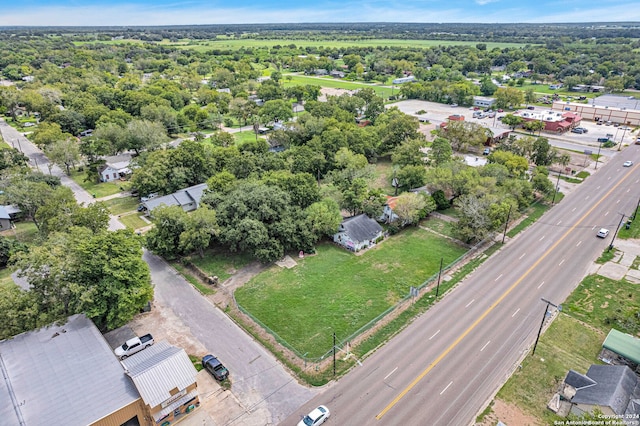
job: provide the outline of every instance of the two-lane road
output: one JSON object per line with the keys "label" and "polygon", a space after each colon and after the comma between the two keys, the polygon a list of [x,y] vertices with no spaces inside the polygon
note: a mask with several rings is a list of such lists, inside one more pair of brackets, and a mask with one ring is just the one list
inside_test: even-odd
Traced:
{"label": "two-lane road", "polygon": [[[485,262],[454,290],[385,346],[288,419],[284,425],[294,425],[301,415],[320,403],[328,405],[332,412],[330,424],[365,425],[469,425],[517,366],[527,350],[533,345],[546,306],[541,297],[558,304],[562,303],[584,276],[592,262],[609,245],[623,214],[632,214],[640,195],[639,166],[623,169],[622,162],[629,159],[640,163],[640,150],[635,146],[631,146],[597,171],[529,229],[518,236]],[[610,228],[611,234],[604,240],[595,237],[595,233],[601,227]]]}

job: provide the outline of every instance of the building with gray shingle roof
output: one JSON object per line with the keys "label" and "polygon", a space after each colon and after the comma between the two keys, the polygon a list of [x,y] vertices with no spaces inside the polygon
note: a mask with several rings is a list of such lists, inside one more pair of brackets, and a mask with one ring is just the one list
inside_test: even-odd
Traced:
{"label": "building with gray shingle roof", "polygon": [[626,366],[592,365],[586,373],[586,377],[596,383],[590,386],[584,379],[580,382],[588,385],[577,389],[571,400],[572,407],[571,411],[575,414],[592,413],[596,407],[605,415],[611,415],[623,421],[625,415],[637,422],[637,417],[640,413],[640,386],[639,379],[630,368]]}
{"label": "building with gray shingle roof", "polygon": [[3,377],[0,381],[0,416],[2,425],[46,425],[85,426],[91,424],[106,424],[101,421],[113,420],[112,424],[122,424],[136,416],[143,425],[144,407],[134,384],[124,373],[122,367],[96,326],[84,315],[73,315],[63,324],[50,326],[24,333],[0,342],[0,368]]}
{"label": "building with gray shingle roof", "polygon": [[148,213],[161,206],[172,206],[176,205],[181,207],[186,212],[195,210],[199,207],[202,196],[204,192],[208,187],[206,183],[202,183],[175,192],[175,193],[164,196],[151,199],[142,203],[142,204]]}
{"label": "building with gray shingle roof", "polygon": [[335,242],[352,251],[357,251],[375,244],[379,240],[383,237],[383,228],[374,220],[364,214],[345,219],[340,225],[338,231],[334,236],[334,242]]}

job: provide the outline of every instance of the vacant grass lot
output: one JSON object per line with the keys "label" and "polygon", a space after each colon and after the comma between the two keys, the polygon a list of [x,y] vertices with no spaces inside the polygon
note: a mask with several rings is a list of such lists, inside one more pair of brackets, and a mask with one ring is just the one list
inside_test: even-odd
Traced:
{"label": "vacant grass lot", "polygon": [[195,265],[210,276],[217,276],[221,283],[230,277],[238,270],[249,264],[253,260],[251,256],[247,254],[232,253],[222,248],[209,249],[202,258],[196,255],[190,256],[189,260]]}
{"label": "vacant grass lot", "polygon": [[325,354],[332,346],[332,335],[335,331],[338,340],[346,338],[407,295],[411,286],[418,286],[438,271],[441,256],[446,266],[463,254],[465,249],[420,228],[411,228],[385,241],[377,247],[358,256],[330,244],[319,245],[317,255],[299,261],[297,266],[291,269],[282,269],[276,266],[257,276],[235,292],[236,301],[299,352],[313,358]]}
{"label": "vacant grass lot", "polygon": [[620,331],[634,335],[640,332],[640,325],[636,314],[640,311],[640,295],[637,289],[637,284],[630,283],[625,280],[616,281],[599,275],[590,275],[583,280],[563,305],[566,309],[566,312],[574,317],[586,322],[606,333],[609,329],[613,327]]}

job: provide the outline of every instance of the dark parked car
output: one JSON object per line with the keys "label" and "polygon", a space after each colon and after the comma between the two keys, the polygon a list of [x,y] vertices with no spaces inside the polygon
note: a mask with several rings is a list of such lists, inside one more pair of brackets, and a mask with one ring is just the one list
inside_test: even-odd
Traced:
{"label": "dark parked car", "polygon": [[582,129],[578,128],[575,128],[571,129],[572,134],[573,133],[582,134],[585,132]]}
{"label": "dark parked car", "polygon": [[203,357],[202,362],[203,367],[207,369],[214,377],[217,381],[223,381],[228,378],[229,372],[224,366],[217,358],[210,354]]}

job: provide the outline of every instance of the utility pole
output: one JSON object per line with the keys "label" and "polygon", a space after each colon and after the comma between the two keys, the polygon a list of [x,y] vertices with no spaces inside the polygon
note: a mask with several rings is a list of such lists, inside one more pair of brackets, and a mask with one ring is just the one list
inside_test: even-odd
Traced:
{"label": "utility pole", "polygon": [[333,336],[333,374],[335,378],[336,372],[336,334],[334,331]]}
{"label": "utility pole", "polygon": [[633,220],[635,220],[636,214],[639,207],[640,209],[640,198],[639,198],[636,209],[635,209],[633,214],[631,218]]}
{"label": "utility pole", "polygon": [[554,194],[552,200],[552,204],[553,206],[555,202],[555,198],[559,188],[559,181],[561,174],[561,169],[558,173],[558,176],[556,186],[554,192]]}
{"label": "utility pole", "polygon": [[615,246],[613,245],[618,232],[623,222],[625,217],[624,213],[618,213],[621,214],[621,220],[618,225],[615,231],[611,242],[609,246],[608,250],[610,250]]}
{"label": "utility pole", "polygon": [[435,298],[436,302],[439,294],[439,288],[441,277],[442,270],[443,266],[443,258],[441,257],[440,267],[437,284],[437,285]]}
{"label": "utility pole", "polygon": [[502,244],[504,244],[505,239],[508,226],[510,215],[512,209],[512,205],[510,205],[508,215],[505,223],[505,227],[503,235]]}
{"label": "utility pole", "polygon": [[595,168],[595,170],[597,170],[598,160],[599,160],[600,152],[602,145],[601,141],[600,143],[599,141],[599,147],[596,159]]}
{"label": "utility pole", "polygon": [[542,319],[542,320],[534,345],[532,353],[532,355],[534,355],[544,323],[546,316],[547,315],[549,306],[553,306],[559,310],[562,308],[558,306],[547,300],[543,298],[541,298],[542,301],[547,303]]}

